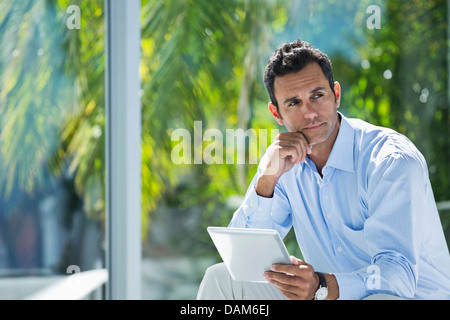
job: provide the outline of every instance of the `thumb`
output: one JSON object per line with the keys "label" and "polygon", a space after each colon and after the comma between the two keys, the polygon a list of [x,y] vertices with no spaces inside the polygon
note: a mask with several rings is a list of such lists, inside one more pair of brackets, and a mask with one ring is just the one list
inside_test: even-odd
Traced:
{"label": "thumb", "polygon": [[297,266],[300,265],[305,264],[302,260],[297,258],[293,256],[290,256],[292,263]]}

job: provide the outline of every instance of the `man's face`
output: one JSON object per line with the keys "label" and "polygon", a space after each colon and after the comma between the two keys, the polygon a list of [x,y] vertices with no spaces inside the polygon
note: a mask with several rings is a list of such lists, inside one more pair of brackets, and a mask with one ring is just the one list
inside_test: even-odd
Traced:
{"label": "man's face", "polygon": [[328,81],[317,63],[310,63],[299,72],[288,74],[284,76],[275,78],[274,85],[274,92],[279,106],[278,112],[269,105],[270,110],[279,124],[284,126],[291,132],[301,132],[306,138],[311,146],[332,140],[333,144],[339,128],[337,111],[340,101],[340,86],[336,81],[334,86],[336,97],[331,89]]}

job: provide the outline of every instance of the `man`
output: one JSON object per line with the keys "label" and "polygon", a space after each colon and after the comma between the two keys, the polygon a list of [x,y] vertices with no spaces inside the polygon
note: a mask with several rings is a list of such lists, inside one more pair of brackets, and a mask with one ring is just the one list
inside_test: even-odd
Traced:
{"label": "man", "polygon": [[305,42],[299,40],[282,45],[273,53],[266,68],[264,82],[270,97],[269,110],[278,123],[286,127],[287,131],[279,134],[262,159],[247,192],[243,203],[233,216],[229,227],[262,228],[276,229],[283,238],[292,226],[305,261],[292,257],[293,265],[274,265],[271,272],[264,273],[269,284],[238,282],[232,280],[223,264],[212,266],[207,271],[198,291],[198,299],[363,299],[384,294],[383,298],[432,299],[450,299],[450,258],[429,180],[426,162],[421,154],[407,138],[392,130],[375,126],[360,120],[347,118],[337,110],[340,104],[341,87],[333,78],[331,63],[326,55]]}

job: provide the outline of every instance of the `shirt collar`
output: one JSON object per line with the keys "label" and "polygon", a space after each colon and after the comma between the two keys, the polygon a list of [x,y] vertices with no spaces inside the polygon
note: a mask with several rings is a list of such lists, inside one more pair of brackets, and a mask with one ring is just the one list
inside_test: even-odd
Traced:
{"label": "shirt collar", "polygon": [[327,166],[328,166],[347,171],[354,172],[354,130],[346,117],[344,117],[342,113],[338,112],[339,116],[341,117],[341,121],[339,131],[331,152],[327,162]]}
{"label": "shirt collar", "polygon": [[[352,126],[347,119],[342,113],[338,112],[341,120],[339,131],[326,165],[332,167],[350,172],[354,172],[354,150],[354,130]],[[307,155],[305,163],[301,163],[298,167],[299,173],[304,170],[304,166],[308,166],[312,169],[315,165]]]}

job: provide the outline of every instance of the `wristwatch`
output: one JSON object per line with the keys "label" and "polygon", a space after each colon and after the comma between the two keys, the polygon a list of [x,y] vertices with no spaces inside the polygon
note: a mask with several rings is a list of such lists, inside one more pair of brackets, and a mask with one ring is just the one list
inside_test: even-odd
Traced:
{"label": "wristwatch", "polygon": [[326,280],[324,276],[321,272],[314,272],[318,275],[319,279],[319,287],[315,294],[314,300],[325,300],[328,295],[328,290]]}

